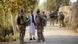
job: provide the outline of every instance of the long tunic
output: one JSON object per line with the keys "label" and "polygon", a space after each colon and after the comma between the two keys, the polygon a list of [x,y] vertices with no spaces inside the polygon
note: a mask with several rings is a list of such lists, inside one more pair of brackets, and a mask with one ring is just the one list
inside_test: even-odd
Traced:
{"label": "long tunic", "polygon": [[[29,33],[35,33],[35,26],[33,22],[32,24],[32,16],[30,14],[30,22],[29,29]],[[34,16],[34,21],[35,19],[35,14]]]}

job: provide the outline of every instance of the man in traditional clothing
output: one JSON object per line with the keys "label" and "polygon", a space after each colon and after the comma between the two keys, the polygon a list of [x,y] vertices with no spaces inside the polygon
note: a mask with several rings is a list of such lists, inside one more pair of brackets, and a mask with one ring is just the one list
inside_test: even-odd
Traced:
{"label": "man in traditional clothing", "polygon": [[30,40],[35,40],[35,15],[34,15],[32,10],[31,9],[30,21],[29,30]]}

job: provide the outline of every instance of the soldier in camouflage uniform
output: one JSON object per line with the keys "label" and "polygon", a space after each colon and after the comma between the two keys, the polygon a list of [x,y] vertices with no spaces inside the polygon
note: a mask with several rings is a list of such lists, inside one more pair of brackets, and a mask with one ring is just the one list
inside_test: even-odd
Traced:
{"label": "soldier in camouflage uniform", "polygon": [[38,42],[40,42],[42,40],[44,43],[45,39],[43,35],[43,33],[44,25],[43,27],[42,22],[41,18],[42,18],[39,10],[37,11],[36,20],[36,26],[37,30]]}
{"label": "soldier in camouflage uniform", "polygon": [[20,43],[23,44],[24,44],[24,39],[26,26],[27,21],[26,23],[26,16],[25,18],[24,13],[23,9],[22,9],[19,14],[18,18],[17,19],[17,23],[19,28],[20,34]]}
{"label": "soldier in camouflage uniform", "polygon": [[65,17],[63,13],[61,12],[59,12],[59,17],[58,17],[60,25],[60,26],[64,27],[65,26],[64,21],[64,17]]}

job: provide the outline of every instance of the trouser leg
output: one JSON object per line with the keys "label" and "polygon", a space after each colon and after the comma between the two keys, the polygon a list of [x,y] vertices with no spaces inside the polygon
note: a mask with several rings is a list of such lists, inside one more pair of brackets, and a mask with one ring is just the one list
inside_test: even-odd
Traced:
{"label": "trouser leg", "polygon": [[35,33],[34,30],[31,34],[29,31],[30,39],[31,41],[32,39],[35,40]]}
{"label": "trouser leg", "polygon": [[65,26],[64,21],[63,19],[62,22],[62,26]]}
{"label": "trouser leg", "polygon": [[24,44],[24,42],[25,30],[22,32],[22,43]]}
{"label": "trouser leg", "polygon": [[20,44],[22,44],[22,33],[21,28],[22,30],[21,26],[19,26],[20,34]]}
{"label": "trouser leg", "polygon": [[32,37],[32,33],[29,33],[30,37],[31,39]]}
{"label": "trouser leg", "polygon": [[37,30],[38,42],[40,42],[41,38],[40,32],[41,31]]}
{"label": "trouser leg", "polygon": [[41,38],[43,42],[45,41],[44,34],[43,36],[43,31],[41,31]]}
{"label": "trouser leg", "polygon": [[35,32],[33,32],[32,36],[33,34],[33,40],[37,40],[35,38]]}
{"label": "trouser leg", "polygon": [[33,37],[35,37],[35,32],[32,33]]}
{"label": "trouser leg", "polygon": [[23,44],[24,44],[24,42],[25,30],[20,30],[20,43]]}
{"label": "trouser leg", "polygon": [[62,21],[60,20],[59,19],[60,27],[62,25]]}
{"label": "trouser leg", "polygon": [[44,43],[45,39],[43,35],[43,30],[38,30],[37,32],[38,38],[39,43],[41,39]]}

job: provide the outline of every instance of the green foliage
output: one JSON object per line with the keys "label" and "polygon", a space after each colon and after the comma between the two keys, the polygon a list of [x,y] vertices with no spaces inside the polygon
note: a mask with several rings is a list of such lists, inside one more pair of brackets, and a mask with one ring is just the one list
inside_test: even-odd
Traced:
{"label": "green foliage", "polygon": [[15,19],[18,14],[19,11],[21,7],[25,9],[24,10],[25,14],[29,11],[27,10],[34,9],[36,4],[37,0],[0,0],[0,41],[10,41],[10,39],[15,39],[13,40],[17,39],[12,37],[15,35],[11,33],[14,33],[14,30],[17,30],[15,29],[13,30],[13,24],[15,23]]}

